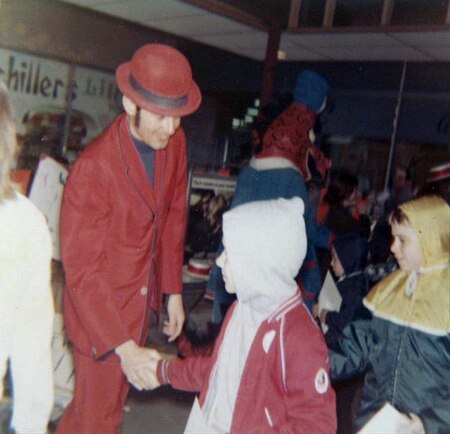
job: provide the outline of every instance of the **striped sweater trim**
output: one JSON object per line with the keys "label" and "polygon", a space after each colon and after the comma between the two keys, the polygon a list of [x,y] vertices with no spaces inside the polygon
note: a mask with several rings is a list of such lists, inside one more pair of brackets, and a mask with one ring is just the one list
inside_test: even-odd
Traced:
{"label": "striped sweater trim", "polygon": [[297,291],[295,295],[290,298],[280,305],[274,313],[268,317],[268,322],[277,321],[286,314],[297,306],[303,303],[302,298],[302,297],[299,291]]}
{"label": "striped sweater trim", "polygon": [[318,261],[314,259],[313,260],[307,261],[304,262],[302,266],[303,269],[312,269],[318,267]]}
{"label": "striped sweater trim", "polygon": [[168,374],[168,369],[170,360],[162,360],[160,363],[159,367],[160,367],[159,373],[160,375],[160,379],[162,380],[162,384],[171,384],[170,381]]}
{"label": "striped sweater trim", "polygon": [[282,371],[282,379],[284,388],[287,393],[288,390],[287,383],[286,364],[285,356],[284,339],[284,335],[285,317],[283,316],[281,320],[281,324],[279,336],[280,348],[281,359]]}

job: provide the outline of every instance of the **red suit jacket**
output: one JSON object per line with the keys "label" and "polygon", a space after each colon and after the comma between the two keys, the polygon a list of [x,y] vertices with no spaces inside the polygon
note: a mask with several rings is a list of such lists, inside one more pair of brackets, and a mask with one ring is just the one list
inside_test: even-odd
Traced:
{"label": "red suit jacket", "polygon": [[76,161],[70,172],[64,191],[61,216],[61,248],[66,277],[64,304],[65,323],[69,339],[79,351],[95,358],[116,357],[112,349],[131,338],[143,345],[147,334],[150,309],[160,309],[163,293],[180,293],[182,289],[182,272],[183,250],[186,216],[186,148],[184,132],[180,127],[170,140],[166,149],[155,151],[155,164],[154,188],[150,185],[146,172],[127,127],[125,115],[120,115],[104,133],[90,144]]}

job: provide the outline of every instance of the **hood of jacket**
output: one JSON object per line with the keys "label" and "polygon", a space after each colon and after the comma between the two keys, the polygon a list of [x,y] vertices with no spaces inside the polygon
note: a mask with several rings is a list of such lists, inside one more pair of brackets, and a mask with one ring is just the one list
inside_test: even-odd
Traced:
{"label": "hood of jacket", "polygon": [[[450,208],[444,200],[435,196],[429,196],[404,203],[400,207],[407,216],[417,233],[422,251],[422,265],[417,273],[399,270],[390,274],[371,290],[364,303],[376,316],[429,333],[440,335],[444,335],[450,332],[449,251],[450,219]],[[414,284],[413,292],[408,290],[413,280]]]}
{"label": "hood of jacket", "polygon": [[281,199],[252,202],[238,206],[223,215],[223,240],[231,272],[233,276],[236,288],[236,294],[240,303],[248,303],[257,311],[268,315],[272,312],[281,304],[296,293],[297,289],[296,276],[305,256],[307,245],[304,218],[304,203],[300,198],[296,197],[291,199]]}

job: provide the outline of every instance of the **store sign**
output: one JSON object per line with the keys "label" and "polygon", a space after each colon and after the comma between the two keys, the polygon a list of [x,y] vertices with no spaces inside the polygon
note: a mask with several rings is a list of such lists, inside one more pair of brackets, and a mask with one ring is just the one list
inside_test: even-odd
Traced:
{"label": "store sign", "polygon": [[102,131],[114,118],[120,112],[120,93],[115,83],[114,74],[100,71],[90,68],[81,67],[36,56],[0,48],[0,79],[4,81],[11,94],[14,106],[18,133],[24,136],[31,134],[44,125],[48,124],[55,130],[54,134],[63,135],[64,119],[67,114],[71,114],[75,119],[72,126],[82,132],[77,135],[78,145],[85,144]]}

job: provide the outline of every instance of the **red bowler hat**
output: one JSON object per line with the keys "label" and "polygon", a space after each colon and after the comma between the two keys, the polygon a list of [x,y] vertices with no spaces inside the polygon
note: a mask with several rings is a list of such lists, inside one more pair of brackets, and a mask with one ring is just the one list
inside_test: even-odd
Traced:
{"label": "red bowler hat", "polygon": [[192,76],[192,72],[189,62],[183,54],[174,48],[164,44],[149,44],[137,49],[130,62],[123,63],[116,69],[116,82],[122,93],[133,101],[137,106],[160,115],[175,116],[184,116],[192,113],[197,110],[201,102],[201,93]]}
{"label": "red bowler hat", "polygon": [[431,168],[429,172],[429,177],[427,178],[427,182],[433,182],[443,180],[449,178],[450,178],[450,162],[447,163],[438,165]]}

